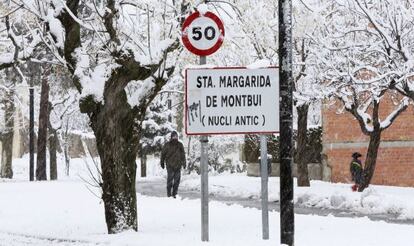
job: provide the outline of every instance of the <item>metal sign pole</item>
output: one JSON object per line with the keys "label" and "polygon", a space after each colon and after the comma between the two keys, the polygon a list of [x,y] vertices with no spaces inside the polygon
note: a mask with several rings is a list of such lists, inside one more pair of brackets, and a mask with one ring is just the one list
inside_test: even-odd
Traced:
{"label": "metal sign pole", "polygon": [[261,185],[262,217],[262,237],[265,241],[269,239],[269,225],[268,204],[268,173],[267,152],[267,140],[266,135],[261,134],[260,137],[261,162]]}
{"label": "metal sign pole", "polygon": [[[208,204],[209,200],[208,195],[208,152],[207,150],[208,136],[204,135],[200,137],[201,147],[201,175],[201,223],[202,237],[202,241],[209,241],[209,208]],[[200,65],[206,65],[206,56],[200,56]]]}
{"label": "metal sign pole", "polygon": [[[30,181],[34,181],[34,88],[31,86],[29,89],[29,107],[30,111],[29,120],[29,150],[30,154],[29,165],[29,179]],[[32,81],[31,84],[32,86]]]}
{"label": "metal sign pole", "polygon": [[281,66],[279,78],[280,78],[280,151],[280,229],[281,243],[290,246],[294,246],[294,193],[292,172],[293,156],[293,115],[292,111],[293,99],[292,93],[293,89],[292,62],[292,0],[278,0],[279,28],[279,63]]}

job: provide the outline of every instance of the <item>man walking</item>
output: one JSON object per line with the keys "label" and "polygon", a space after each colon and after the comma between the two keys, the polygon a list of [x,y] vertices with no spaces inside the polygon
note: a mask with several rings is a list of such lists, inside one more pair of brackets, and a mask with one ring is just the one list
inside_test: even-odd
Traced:
{"label": "man walking", "polygon": [[171,137],[170,141],[165,144],[162,150],[161,157],[161,166],[163,169],[167,166],[167,195],[168,197],[172,196],[176,198],[181,176],[181,167],[186,168],[185,154],[183,145],[178,139],[178,135],[176,131],[171,131]]}

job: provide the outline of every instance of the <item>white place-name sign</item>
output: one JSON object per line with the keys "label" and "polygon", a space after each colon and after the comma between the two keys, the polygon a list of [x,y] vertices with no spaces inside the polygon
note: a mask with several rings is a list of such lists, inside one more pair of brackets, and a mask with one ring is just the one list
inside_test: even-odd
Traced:
{"label": "white place-name sign", "polygon": [[221,134],[271,133],[279,132],[279,70],[275,67],[254,69],[238,68],[186,69],[186,135]]}

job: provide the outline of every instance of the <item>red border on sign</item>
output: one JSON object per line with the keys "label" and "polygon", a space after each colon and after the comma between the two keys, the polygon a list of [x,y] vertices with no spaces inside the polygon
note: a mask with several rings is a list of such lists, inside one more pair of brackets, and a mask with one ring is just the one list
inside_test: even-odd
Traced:
{"label": "red border on sign", "polygon": [[212,54],[218,50],[221,46],[223,42],[225,34],[224,26],[222,22],[218,16],[211,12],[207,12],[203,15],[213,20],[217,25],[219,29],[220,33],[220,35],[218,39],[216,44],[212,47],[208,49],[204,50],[200,49],[197,48],[192,45],[188,38],[188,32],[184,32],[192,22],[197,18],[201,16],[200,12],[196,11],[188,17],[185,20],[183,24],[182,31],[182,41],[185,47],[191,52],[196,55],[203,56],[207,56]]}
{"label": "red border on sign", "polygon": [[[204,133],[188,133],[188,100],[187,71],[190,70],[198,70],[219,69],[248,69],[247,67],[243,67],[239,66],[241,67],[223,67],[203,68],[189,68],[185,69],[185,106],[184,104],[185,110],[185,131],[186,135],[191,136],[198,135],[202,136],[215,135],[226,135],[247,134],[274,134],[281,133],[278,131],[265,131],[259,132],[261,131],[249,132],[224,132]],[[270,67],[256,68],[258,69],[275,68],[279,68],[279,66],[268,66]]]}

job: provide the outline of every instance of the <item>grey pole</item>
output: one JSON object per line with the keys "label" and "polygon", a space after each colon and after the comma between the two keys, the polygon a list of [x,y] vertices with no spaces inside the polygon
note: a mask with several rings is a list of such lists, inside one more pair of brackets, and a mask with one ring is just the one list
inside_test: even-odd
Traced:
{"label": "grey pole", "polygon": [[268,176],[267,155],[267,139],[265,135],[260,135],[260,139],[261,161],[261,186],[262,218],[262,236],[264,240],[268,240],[269,238],[269,225],[268,204]]}
{"label": "grey pole", "polygon": [[[209,208],[208,204],[209,200],[208,195],[208,154],[207,150],[208,136],[204,135],[200,137],[201,147],[201,204],[201,219],[202,241],[209,241]],[[206,64],[206,56],[200,56],[200,65]]]}

